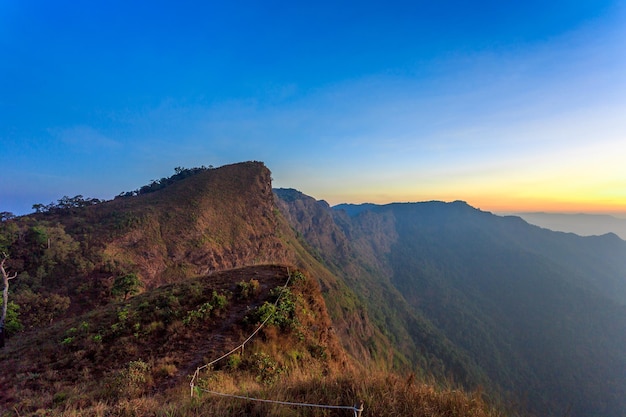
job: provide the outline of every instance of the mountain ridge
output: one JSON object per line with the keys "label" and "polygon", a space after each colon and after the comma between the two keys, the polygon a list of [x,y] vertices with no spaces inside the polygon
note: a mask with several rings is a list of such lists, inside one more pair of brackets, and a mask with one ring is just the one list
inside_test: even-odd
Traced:
{"label": "mountain ridge", "polygon": [[[305,383],[312,375],[297,376],[310,360],[310,372],[337,378],[340,367],[328,360],[344,356],[352,368],[371,371],[387,368],[389,342],[369,321],[368,314],[349,288],[311,254],[309,246],[296,235],[274,204],[270,171],[260,162],[248,162],[203,171],[148,193],[125,196],[87,206],[54,207],[45,212],[3,220],[0,224],[0,248],[8,254],[7,268],[19,274],[11,286],[9,305],[25,331],[13,334],[0,354],[0,359],[12,372],[0,374],[1,386],[16,387],[2,394],[5,402],[23,415],[49,408],[61,409],[104,400],[117,404],[115,382],[139,373],[146,386],[159,391],[165,373],[167,392],[188,384],[186,373],[205,359],[204,344],[189,344],[188,337],[203,330],[192,326],[195,320],[211,322],[228,313],[235,327],[231,333],[210,336],[235,340],[247,326],[246,318],[257,309],[273,310],[261,300],[244,308],[238,294],[261,286],[260,296],[267,298],[267,284],[254,276],[269,265],[280,264],[281,271],[302,271],[313,278],[292,285],[306,287],[275,309],[291,309],[289,314],[262,332],[250,351],[255,356],[244,360],[243,379],[253,371],[270,386],[282,369],[293,374],[295,384]],[[197,353],[178,353],[173,358],[157,343],[156,334]],[[130,396],[134,402],[151,394],[140,385]],[[108,370],[99,369],[108,351],[117,353]],[[98,389],[91,378],[103,378],[106,389]],[[84,392],[71,381],[79,381],[92,392]],[[223,276],[230,276],[233,282],[218,284]],[[180,359],[189,356],[192,360],[186,366]],[[252,277],[241,268],[253,268]],[[332,327],[323,318],[332,316]],[[13,412],[0,406],[3,415]],[[41,347],[38,355],[32,346]],[[235,380],[239,372],[233,369]]]}
{"label": "mountain ridge", "polygon": [[[510,415],[618,415],[626,409],[626,352],[626,242],[610,235],[589,238],[547,231],[515,217],[501,217],[473,208],[463,201],[331,206],[293,189],[272,189],[271,173],[263,163],[255,161],[196,171],[173,181],[165,179],[146,192],[79,207],[68,206],[0,222],[0,248],[10,256],[6,266],[20,274],[11,287],[11,300],[18,305],[25,331],[12,337],[0,358],[18,372],[0,375],[2,386],[22,387],[3,397],[24,414],[39,411],[38,404],[56,410],[102,400],[103,392],[80,392],[70,380],[89,381],[90,375],[106,377],[115,392],[117,383],[137,371],[145,380],[124,408],[139,401],[157,401],[145,388],[165,386],[157,395],[172,395],[191,368],[206,359],[210,345],[187,343],[196,337],[235,342],[263,314],[276,299],[276,285],[290,272],[302,271],[302,277],[278,310],[280,318],[253,345],[249,356],[240,355],[211,374],[203,375],[203,383],[224,383],[233,388],[237,379],[253,384],[266,380],[267,388],[255,385],[254,391],[269,393],[280,372],[292,383],[314,391],[315,384],[366,394],[373,386],[344,385],[338,374],[361,375],[357,380],[387,381],[397,395],[411,391],[415,378],[440,387],[459,410],[469,410],[467,397],[480,406],[473,415],[486,415],[482,395],[509,411]],[[176,355],[194,359],[186,365],[157,344],[159,334],[190,350]],[[100,373],[93,361],[108,351],[117,352],[114,369]],[[45,355],[34,356],[30,345],[46,345]],[[267,409],[247,409],[250,415],[267,415]],[[262,271],[283,271],[268,281]],[[483,392],[453,397],[459,386],[466,392]],[[188,412],[193,403],[176,400]],[[451,412],[438,402],[442,415]],[[43,375],[36,370],[55,366]]]}

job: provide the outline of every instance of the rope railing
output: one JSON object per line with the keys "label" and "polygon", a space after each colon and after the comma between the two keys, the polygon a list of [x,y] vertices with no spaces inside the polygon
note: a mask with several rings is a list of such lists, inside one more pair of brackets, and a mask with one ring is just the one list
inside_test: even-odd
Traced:
{"label": "rope railing", "polygon": [[283,401],[271,400],[252,397],[239,395],[222,393],[201,388],[197,388],[206,393],[207,393],[219,396],[234,398],[250,401],[278,404],[288,406],[295,406],[316,408],[335,409],[353,410],[355,417],[360,417],[363,410],[363,403],[360,403],[358,407],[356,405],[352,406],[341,406],[320,404]]}
{"label": "rope railing", "polygon": [[218,358],[196,369],[193,375],[190,384],[191,396],[192,398],[196,389],[203,392],[214,395],[258,402],[279,404],[280,405],[318,408],[333,409],[339,409],[352,410],[355,417],[360,417],[363,410],[363,405],[362,401],[358,406],[342,406],[282,401],[271,400],[245,396],[239,395],[222,393],[195,386],[195,383],[201,370],[205,369],[235,353],[241,349],[243,351],[245,344],[249,342],[264,326],[277,311],[277,306],[287,287],[291,279],[291,274],[289,268],[287,268],[288,277],[284,285],[282,286],[281,291],[274,304],[274,308],[272,312],[242,343]]}

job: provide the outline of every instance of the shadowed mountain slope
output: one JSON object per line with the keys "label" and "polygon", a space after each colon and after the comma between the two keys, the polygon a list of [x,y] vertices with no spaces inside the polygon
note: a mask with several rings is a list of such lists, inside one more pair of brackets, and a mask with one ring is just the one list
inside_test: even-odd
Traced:
{"label": "shadowed mountain slope", "polygon": [[[486,388],[540,415],[622,415],[626,411],[626,243],[613,235],[585,238],[571,234],[557,233],[529,225],[518,217],[501,217],[477,210],[462,202],[446,203],[436,202],[377,205],[341,205],[333,208],[290,190],[275,190],[294,225],[330,264],[364,270],[358,282],[346,280],[357,294],[365,294],[372,316],[390,328],[403,327],[409,335],[415,327],[397,319],[399,311],[404,311],[435,329],[439,340],[445,340],[470,373],[460,372],[441,351],[428,350],[445,363],[455,377],[467,375],[487,384]],[[407,347],[418,346],[422,337],[414,333]],[[398,300],[393,302],[379,294],[393,294]],[[324,218],[324,227],[315,227]]]}

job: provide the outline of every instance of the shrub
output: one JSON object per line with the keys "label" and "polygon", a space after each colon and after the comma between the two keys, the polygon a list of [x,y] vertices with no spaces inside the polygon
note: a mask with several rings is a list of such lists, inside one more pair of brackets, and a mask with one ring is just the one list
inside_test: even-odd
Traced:
{"label": "shrub", "polygon": [[114,389],[118,396],[126,396],[130,398],[133,398],[143,394],[152,382],[152,377],[150,373],[150,365],[140,359],[135,361],[130,361],[126,367],[119,371],[113,381]]}
{"label": "shrub", "polygon": [[213,313],[220,310],[224,309],[228,303],[228,300],[226,296],[222,294],[219,294],[214,290],[210,301],[204,303],[194,310],[188,311],[187,316],[183,320],[183,325],[188,325],[193,323],[197,321],[202,321],[210,318]]}
{"label": "shrub", "polygon": [[238,299],[247,299],[252,297],[256,295],[260,289],[260,285],[258,280],[254,279],[250,279],[248,282],[242,281],[237,284]]}
{"label": "shrub", "polygon": [[[23,325],[19,319],[19,314],[20,306],[10,300],[7,305],[7,311],[4,326],[5,331],[9,336],[19,332],[23,329]],[[0,298],[0,309],[2,305],[2,300]]]}
{"label": "shrub", "polygon": [[252,355],[251,361],[252,369],[256,374],[256,379],[257,381],[267,385],[271,385],[276,382],[282,372],[283,374],[284,368],[277,363],[272,357],[262,352],[259,352]]}
{"label": "shrub", "polygon": [[300,324],[296,316],[296,298],[292,292],[287,288],[277,287],[270,292],[270,296],[279,302],[271,303],[267,301],[245,317],[245,321],[251,324],[262,323],[267,320],[266,325],[279,327],[282,331],[289,330],[294,330],[299,328]]}
{"label": "shrub", "polygon": [[122,296],[123,300],[127,300],[128,296],[137,294],[142,284],[138,276],[134,273],[130,273],[125,275],[119,276],[115,278],[111,292],[112,296]]}

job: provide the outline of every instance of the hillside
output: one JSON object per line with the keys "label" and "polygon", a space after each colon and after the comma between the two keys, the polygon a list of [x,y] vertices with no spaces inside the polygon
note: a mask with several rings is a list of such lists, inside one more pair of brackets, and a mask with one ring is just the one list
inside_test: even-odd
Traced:
{"label": "hillside", "polygon": [[[375,325],[364,302],[289,225],[275,204],[270,172],[262,163],[251,162],[204,170],[141,188],[148,192],[122,194],[112,201],[98,202],[67,198],[39,213],[0,221],[0,249],[7,254],[6,268],[19,274],[10,286],[8,341],[0,351],[0,415],[190,415],[326,415],[323,409],[297,409],[217,397],[206,390],[296,402],[350,405],[362,399],[370,415],[411,410],[417,415],[499,416],[480,394],[464,394],[444,378],[425,380],[429,374],[411,363],[392,347],[389,330]],[[267,324],[240,350],[198,374],[194,399],[189,396],[189,382],[196,368],[239,345],[262,321]],[[401,375],[389,371],[399,361],[419,374]]]}
{"label": "hillside", "polygon": [[[540,229],[514,217],[500,217],[474,209],[463,202],[445,203],[435,202],[384,205],[341,205],[334,208],[291,190],[275,190],[286,216],[328,263],[366,270],[376,279],[346,280],[357,294],[369,294],[367,304],[380,325],[405,328],[412,341],[402,346],[406,355],[424,340],[411,326],[399,319],[399,311],[406,311],[437,332],[430,340],[443,340],[449,348],[445,350],[430,349],[453,376],[466,384],[483,383],[488,391],[539,415],[623,415],[626,411],[626,278],[626,243],[613,235],[587,238]],[[390,309],[389,300],[376,294],[393,294],[398,299]],[[463,368],[452,367],[448,351],[463,364]],[[325,218],[323,228],[310,220]]]}
{"label": "hillside", "polygon": [[[30,216],[3,218],[0,224],[0,250],[8,255],[5,267],[18,278],[11,280],[7,346],[1,350],[0,399],[5,415],[51,414],[58,415],[154,414],[167,404],[169,414],[324,415],[324,410],[286,411],[277,406],[216,397],[210,391],[298,402],[353,405],[360,398],[371,415],[389,414],[481,416],[501,414],[492,405],[506,409],[509,415],[573,416],[620,415],[626,412],[626,242],[613,235],[586,237],[540,229],[516,217],[501,217],[472,208],[463,202],[347,205],[332,207],[294,190],[271,190],[271,172],[260,162],[249,162],[216,168],[177,171],[174,176],[105,202],[67,198]],[[189,383],[196,369],[234,348],[231,356],[197,374],[196,397],[189,397]],[[268,323],[240,352],[237,348],[265,319]]]}
{"label": "hillside", "polygon": [[[148,290],[182,279],[242,266],[275,263],[301,266],[316,274],[326,293],[339,294],[329,298],[329,308],[339,332],[346,335],[349,323],[367,319],[361,308],[353,302],[344,302],[350,295],[342,284],[304,249],[276,208],[271,188],[271,173],[261,162],[249,162],[205,170],[149,193],[124,197],[85,207],[53,210],[3,222],[0,246],[7,247],[9,269],[20,272],[20,277],[14,282],[15,301],[22,305],[23,323],[28,328],[60,314],[58,304],[68,304],[70,313],[77,314],[109,302],[115,278],[132,273],[141,281],[141,290]],[[360,360],[367,360],[367,350],[360,347],[358,343],[350,343]],[[42,304],[49,307],[45,313],[40,311]],[[51,306],[53,297],[57,306]]]}

